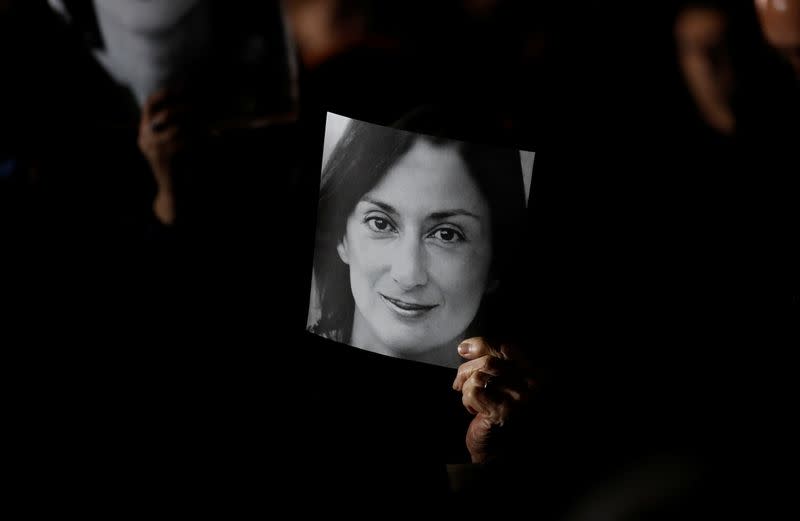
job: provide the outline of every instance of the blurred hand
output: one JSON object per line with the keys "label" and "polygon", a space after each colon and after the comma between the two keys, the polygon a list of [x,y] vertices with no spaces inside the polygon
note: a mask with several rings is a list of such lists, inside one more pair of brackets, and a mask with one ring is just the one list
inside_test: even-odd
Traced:
{"label": "blurred hand", "polygon": [[524,409],[535,386],[530,366],[522,352],[518,349],[511,346],[502,345],[497,348],[491,346],[484,338],[477,337],[466,340],[459,345],[459,354],[468,361],[460,366],[452,388],[462,393],[462,403],[469,412],[475,416],[469,426],[466,437],[466,444],[471,456],[473,463],[484,463],[494,460],[505,450],[503,436],[509,428],[509,421],[519,416]]}
{"label": "blurred hand", "polygon": [[182,101],[179,91],[172,89],[162,89],[150,96],[144,104],[138,132],[138,146],[150,165],[156,181],[158,190],[153,207],[156,216],[165,224],[172,224],[175,219],[175,192],[174,187],[176,159],[185,148],[188,136],[187,121],[188,108]]}

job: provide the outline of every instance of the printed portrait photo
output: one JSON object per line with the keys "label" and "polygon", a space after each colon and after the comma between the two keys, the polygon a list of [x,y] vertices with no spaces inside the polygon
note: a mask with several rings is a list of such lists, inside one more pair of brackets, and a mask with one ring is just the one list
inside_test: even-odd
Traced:
{"label": "printed portrait photo", "polygon": [[313,270],[307,329],[325,338],[384,355],[454,368],[461,363],[456,347],[464,339],[481,334],[481,317],[490,310],[492,292],[502,285],[514,283],[503,279],[525,220],[535,153],[470,143],[373,124],[328,113],[323,154]]}

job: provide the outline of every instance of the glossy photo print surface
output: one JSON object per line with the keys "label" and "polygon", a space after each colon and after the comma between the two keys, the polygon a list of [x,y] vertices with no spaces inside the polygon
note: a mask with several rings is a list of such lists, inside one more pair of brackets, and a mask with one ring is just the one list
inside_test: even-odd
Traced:
{"label": "glossy photo print surface", "polygon": [[308,330],[320,336],[384,355],[455,368],[462,362],[456,349],[462,339],[480,334],[481,315],[486,312],[488,297],[503,281],[503,268],[523,227],[535,153],[468,143],[371,124],[328,113],[323,154],[312,285],[307,324]]}

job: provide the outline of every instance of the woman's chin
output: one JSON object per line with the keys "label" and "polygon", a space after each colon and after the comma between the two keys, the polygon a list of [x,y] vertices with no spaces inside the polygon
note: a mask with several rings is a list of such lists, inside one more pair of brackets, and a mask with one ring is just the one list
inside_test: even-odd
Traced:
{"label": "woman's chin", "polygon": [[430,338],[420,338],[416,341],[406,338],[401,341],[393,342],[387,338],[383,345],[387,346],[387,350],[395,356],[410,359],[415,359],[424,358],[426,355],[438,350],[442,345],[430,345]]}

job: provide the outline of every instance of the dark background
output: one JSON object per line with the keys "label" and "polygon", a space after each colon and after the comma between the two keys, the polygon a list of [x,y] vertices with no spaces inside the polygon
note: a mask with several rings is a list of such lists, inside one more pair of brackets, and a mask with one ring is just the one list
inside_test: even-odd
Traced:
{"label": "dark background", "polygon": [[[431,493],[442,486],[438,466],[404,473],[402,445],[431,418],[390,407],[403,369],[392,368],[385,380],[361,372],[372,364],[304,337],[324,112],[332,112],[388,125],[421,105],[443,106],[462,117],[461,135],[451,137],[536,151],[528,236],[521,241],[520,265],[525,268],[507,331],[529,348],[544,383],[536,430],[519,488],[548,492],[520,497],[531,514],[560,520],[589,493],[609,487],[643,462],[662,482],[658,462],[676,463],[680,482],[701,482],[676,505],[676,516],[716,514],[751,504],[762,514],[786,492],[778,470],[793,454],[787,427],[794,379],[785,355],[797,345],[797,89],[782,63],[769,52],[758,31],[737,41],[753,60],[745,65],[738,133],[725,139],[708,132],[694,109],[677,66],[672,30],[676,3],[504,2],[485,12],[461,2],[375,2],[344,1],[337,15],[352,39],[321,56],[299,53],[299,118],[293,123],[224,135],[197,150],[186,221],[167,230],[149,212],[155,185],[136,143],[137,114],[85,51],[86,28],[65,27],[41,2],[11,2],[0,20],[0,156],[9,171],[0,180],[4,312],[0,340],[13,439],[8,449],[20,463],[12,479],[30,505],[104,512],[169,505],[170,511],[233,512],[288,498],[266,484],[265,473],[302,497],[360,501],[380,478]],[[368,449],[392,448],[359,467],[359,445],[345,433],[371,423],[410,417],[413,424]],[[745,16],[754,16],[749,2],[731,3]],[[337,481],[355,469],[354,481]]]}

